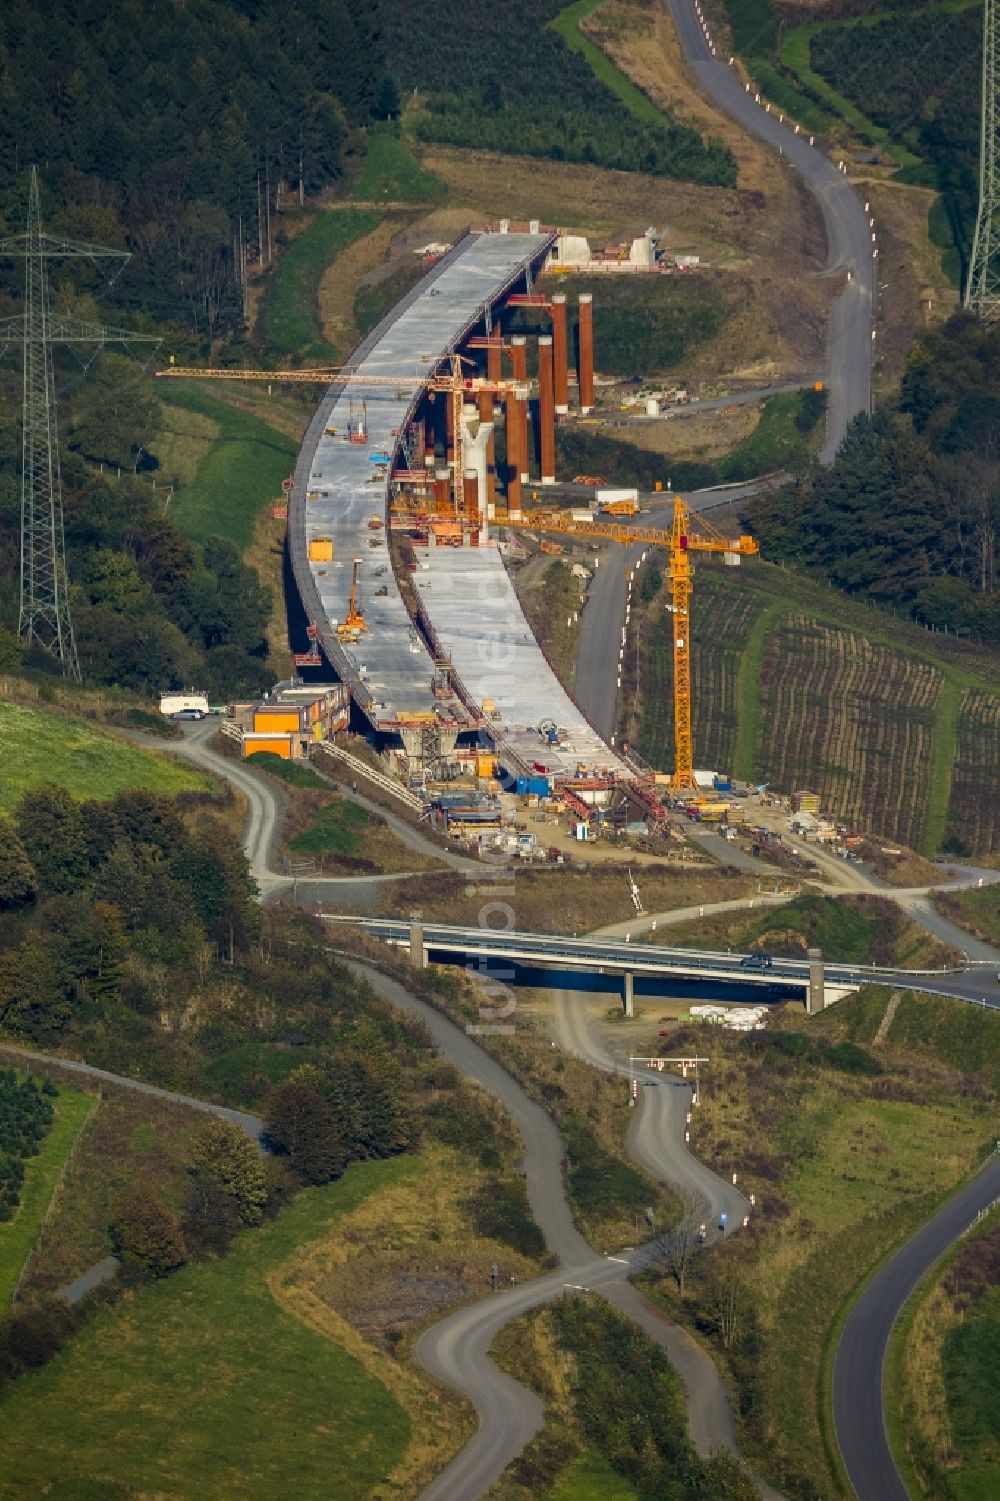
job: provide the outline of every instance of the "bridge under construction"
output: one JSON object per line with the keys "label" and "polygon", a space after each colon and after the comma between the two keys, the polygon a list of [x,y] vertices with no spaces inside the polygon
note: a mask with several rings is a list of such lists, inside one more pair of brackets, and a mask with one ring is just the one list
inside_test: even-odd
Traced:
{"label": "bridge under construction", "polygon": [[[512,378],[500,379],[500,339],[493,333],[496,310],[506,301],[545,302],[531,289],[556,236],[534,224],[467,232],[369,335],[321,399],[300,451],[289,497],[289,548],[295,583],[304,608],[309,640],[297,659],[303,667],[331,666],[372,728],[401,741],[415,770],[448,756],[461,737],[488,739],[512,774],[528,773],[542,762],[557,776],[630,777],[629,767],[601,738],[562,687],[529,628],[488,524],[495,502],[494,394],[503,394],[507,416],[508,506],[515,515],[528,467],[526,340],[514,338]],[[405,571],[392,551],[393,502],[397,492],[414,482],[468,497],[475,524],[450,529],[432,524],[415,534]],[[568,386],[565,299],[557,297],[540,394],[543,469],[550,461],[555,409],[565,410]],[[466,342],[486,349],[491,380],[454,379],[446,392],[440,374]],[[581,396],[593,399],[588,299],[586,328],[581,330]],[[358,628],[356,589],[360,575],[364,623]],[[442,432],[435,453],[434,422]]]}

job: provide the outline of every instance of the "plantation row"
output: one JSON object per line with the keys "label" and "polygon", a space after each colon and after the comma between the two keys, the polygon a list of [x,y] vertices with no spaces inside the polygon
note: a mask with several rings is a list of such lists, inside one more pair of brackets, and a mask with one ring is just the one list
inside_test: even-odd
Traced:
{"label": "plantation row", "polygon": [[24,1159],[34,1156],[52,1123],[53,1109],[49,1095],[56,1092],[53,1086],[39,1084],[34,1078],[19,1080],[13,1069],[0,1070],[0,1222],[12,1219],[17,1207],[20,1189],[24,1178]]}
{"label": "plantation row", "polygon": [[901,657],[859,635],[819,625],[801,616],[789,616],[767,640],[762,667],[756,765],[762,777],[787,790],[805,786],[818,793],[825,809],[917,848],[922,843],[933,745],[933,710],[943,679],[932,666]]}
{"label": "plantation row", "polygon": [[[692,613],[692,677],[695,707],[694,722],[694,752],[696,765],[732,771],[738,716],[737,685],[740,663],[747,638],[764,605],[764,597],[755,592],[729,587],[729,580],[704,567],[698,570]],[[664,607],[669,595],[664,588],[654,602],[652,618],[646,632],[645,651],[640,650],[640,716],[632,737],[641,756],[657,769],[673,769],[673,702],[672,617]]]}
{"label": "plantation row", "polygon": [[932,160],[938,160],[943,146],[949,157],[975,158],[978,138],[978,109],[969,109],[969,99],[978,99],[982,50],[982,17],[978,6],[961,11],[931,12],[886,20],[871,26],[846,26],[822,30],[812,38],[810,53],[813,69],[898,140],[915,130],[918,149]]}
{"label": "plantation row", "polygon": [[982,853],[1000,850],[1000,697],[978,690],[967,689],[963,695],[959,710],[957,755],[953,773],[948,827],[950,844],[960,853]]}
{"label": "plantation row", "polygon": [[638,118],[546,22],[564,8],[560,0],[507,0],[501,8],[487,0],[441,0],[433,6],[413,0],[397,0],[387,16],[393,73],[403,92],[430,91],[425,108],[411,117],[410,125],[419,138],[457,145],[656,174],[703,183],[730,186],[736,183],[736,164],[727,147],[715,141],[704,142],[695,129],[664,116],[662,124]]}

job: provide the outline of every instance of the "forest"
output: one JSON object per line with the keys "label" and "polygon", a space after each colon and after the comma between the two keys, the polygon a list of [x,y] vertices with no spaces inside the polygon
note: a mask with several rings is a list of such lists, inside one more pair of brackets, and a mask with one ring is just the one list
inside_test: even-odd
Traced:
{"label": "forest", "polygon": [[[396,94],[386,70],[379,0],[194,0],[180,7],[167,0],[128,0],[111,8],[100,0],[55,0],[44,6],[11,0],[0,16],[0,232],[18,232],[24,224],[26,167],[39,162],[44,174],[43,218],[55,232],[131,251],[133,262],[109,294],[123,322],[139,317],[185,329],[197,351],[243,323],[242,266],[263,256],[271,216],[281,209],[283,194],[315,193],[337,182],[344,169],[343,148],[348,132],[396,111]],[[88,263],[81,284],[87,291],[99,284]]]}
{"label": "forest", "polygon": [[431,6],[416,0],[400,0],[386,15],[391,68],[401,94],[428,95],[407,119],[418,138],[449,144],[657,174],[705,184],[733,186],[737,167],[728,149],[720,142],[704,141],[693,127],[666,117],[661,125],[638,120],[547,23],[564,8],[562,0],[508,0],[501,8],[485,0],[440,0]]}
{"label": "forest", "polygon": [[1000,399],[994,394],[1000,374],[1000,333],[960,313],[939,328],[927,333],[911,354],[896,405],[853,420],[834,463],[796,485],[749,501],[744,511],[770,560],[792,562],[827,577],[836,587],[900,607],[927,624],[977,636],[992,645],[1000,645]]}
{"label": "forest", "polygon": [[[166,687],[197,681],[214,700],[261,691],[270,683],[264,628],[271,610],[271,594],[229,541],[211,537],[199,550],[183,536],[147,478],[133,475],[133,459],[155,435],[159,404],[145,392],[140,376],[126,361],[105,356],[100,368],[72,394],[67,404],[68,441],[62,459],[66,542],[74,627],[84,679],[96,685],[114,685],[150,698]],[[0,670],[54,672],[59,664],[38,646],[26,650],[16,638],[20,499],[19,446],[12,408],[0,417]],[[118,477],[114,466],[124,462],[128,466]]]}

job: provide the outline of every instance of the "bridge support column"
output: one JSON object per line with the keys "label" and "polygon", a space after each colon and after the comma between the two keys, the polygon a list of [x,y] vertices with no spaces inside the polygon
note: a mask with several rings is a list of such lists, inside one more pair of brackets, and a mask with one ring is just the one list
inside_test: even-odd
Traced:
{"label": "bridge support column", "polygon": [[809,964],[809,982],[807,1000],[807,1015],[817,1014],[823,1010],[825,1005],[825,987],[824,964],[821,950],[817,948],[810,948],[806,951]]}
{"label": "bridge support column", "polygon": [[634,1018],[634,997],[633,988],[634,978],[632,972],[626,971],[623,976],[623,991],[624,1013],[627,1018]]}
{"label": "bridge support column", "polygon": [[410,924],[409,934],[410,960],[413,967],[420,969],[427,967],[427,956],[424,938],[423,924],[413,919]]}

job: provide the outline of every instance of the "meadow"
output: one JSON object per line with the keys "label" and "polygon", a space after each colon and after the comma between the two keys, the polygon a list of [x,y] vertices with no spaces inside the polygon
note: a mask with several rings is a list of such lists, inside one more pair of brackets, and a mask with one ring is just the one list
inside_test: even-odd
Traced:
{"label": "meadow", "polygon": [[77,799],[110,797],[118,792],[139,787],[168,794],[209,788],[206,777],[172,758],[156,755],[59,713],[0,701],[0,754],[6,771],[0,787],[0,811],[12,809],[24,792],[48,782],[65,786]]}
{"label": "meadow", "polygon": [[93,1498],[144,1492],[268,1501],[278,1494],[334,1494],[346,1501],[366,1499],[402,1457],[410,1436],[410,1422],[393,1396],[338,1344],[285,1310],[269,1283],[298,1248],[321,1237],[368,1196],[390,1186],[415,1170],[411,1159],[356,1164],[337,1183],[301,1192],[275,1222],[243,1235],[226,1259],[192,1264],[164,1281],[145,1286],[91,1322],[44,1370],[24,1376],[0,1398],[0,1444],[4,1452],[3,1491],[9,1495],[61,1494]]}
{"label": "meadow", "polygon": [[[182,532],[197,543],[215,535],[228,539],[243,553],[251,543],[258,513],[265,505],[283,502],[282,481],[292,472],[298,447],[292,438],[249,413],[210,396],[202,386],[187,382],[168,386],[164,407],[165,453],[176,457],[188,432],[189,478],[174,492],[169,512]],[[185,415],[172,421],[171,408],[179,408]],[[191,415],[200,420],[194,432],[189,432]]]}

